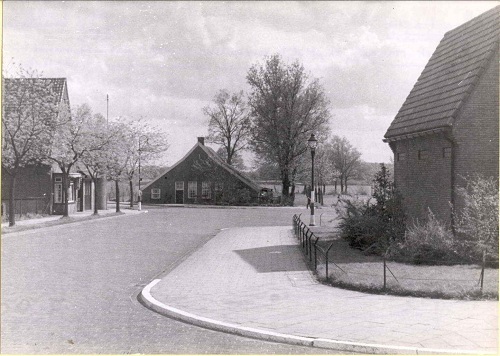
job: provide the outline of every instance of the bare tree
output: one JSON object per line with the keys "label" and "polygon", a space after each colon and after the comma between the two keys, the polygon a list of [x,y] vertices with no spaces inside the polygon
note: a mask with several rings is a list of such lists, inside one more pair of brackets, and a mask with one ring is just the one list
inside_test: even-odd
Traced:
{"label": "bare tree", "polygon": [[310,79],[303,66],[297,61],[291,64],[285,64],[278,54],[266,58],[264,65],[256,64],[250,68],[247,75],[247,81],[251,87],[249,102],[252,112],[252,145],[255,152],[258,156],[278,164],[282,183],[283,203],[288,204],[293,204],[289,189],[295,179],[298,165],[296,160],[307,151],[306,141],[311,133],[315,133],[319,136],[328,134],[328,122],[329,118],[328,101],[318,79]]}
{"label": "bare tree", "polygon": [[128,157],[126,168],[124,173],[129,182],[130,198],[130,207],[133,207],[134,201],[134,194],[133,183],[141,165],[150,163],[167,150],[169,146],[166,134],[159,129],[149,125],[141,119],[128,122],[129,127],[123,138],[127,143],[125,153]]}
{"label": "bare tree", "polygon": [[67,103],[61,102],[56,87],[54,80],[42,78],[40,73],[33,71],[28,71],[20,68],[18,78],[2,78],[2,87],[3,91],[2,106],[2,171],[10,177],[9,196],[9,226],[15,226],[15,195],[16,181],[20,170],[30,165],[42,162],[50,150],[52,139],[52,133],[57,125],[58,121],[62,122],[69,119]]}
{"label": "bare tree", "polygon": [[225,89],[219,91],[213,100],[213,105],[204,107],[203,112],[209,119],[209,140],[222,146],[226,152],[226,162],[231,165],[234,157],[238,152],[245,148],[247,138],[250,132],[250,120],[249,113],[244,100],[244,94],[242,90],[238,93],[231,94]]}

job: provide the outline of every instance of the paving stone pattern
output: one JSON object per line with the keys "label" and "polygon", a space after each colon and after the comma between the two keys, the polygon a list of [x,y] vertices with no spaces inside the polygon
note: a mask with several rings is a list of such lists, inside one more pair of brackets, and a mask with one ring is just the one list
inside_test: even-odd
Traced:
{"label": "paving stone pattern", "polygon": [[236,228],[223,231],[161,280],[151,291],[152,295],[162,303],[201,316],[229,323],[292,335],[325,338],[346,341],[420,348],[474,350],[496,353],[498,341],[498,302],[480,301],[441,300],[368,294],[329,287],[319,284],[305,266],[302,255],[290,227],[257,227],[252,228]]}

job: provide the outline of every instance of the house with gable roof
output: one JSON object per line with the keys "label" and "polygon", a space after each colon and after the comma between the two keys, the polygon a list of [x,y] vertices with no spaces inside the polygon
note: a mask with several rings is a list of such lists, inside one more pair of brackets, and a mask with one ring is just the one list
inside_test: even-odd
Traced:
{"label": "house with gable roof", "polygon": [[[88,176],[77,166],[70,174],[67,192],[62,189],[62,174],[57,164],[45,164],[41,163],[31,165],[22,169],[16,180],[15,191],[15,214],[62,214],[64,206],[64,196],[68,196],[69,206],[69,213],[87,210],[92,210],[95,202],[93,196],[94,186]],[[4,93],[21,88],[26,83],[27,89],[33,80],[42,81],[45,87],[50,88],[50,96],[39,98],[44,101],[55,100],[55,104],[65,104],[69,106],[69,98],[66,78],[5,78],[3,82]],[[2,166],[1,192],[2,198],[2,214],[8,214],[8,203],[11,178]],[[18,103],[10,102],[9,95],[4,95],[3,105],[3,115],[16,115]],[[2,127],[2,136],[6,130]]]}
{"label": "house with gable roof", "polygon": [[388,143],[394,154],[394,178],[396,186],[403,194],[409,219],[425,220],[430,209],[438,218],[453,223],[452,208],[460,210],[463,203],[457,194],[457,188],[465,186],[467,177],[477,174],[498,179],[499,169],[499,61],[500,5],[446,33],[438,46],[385,134],[384,142]]}
{"label": "house with gable roof", "polygon": [[258,202],[261,187],[245,175],[228,164],[217,155],[215,151],[205,145],[203,137],[198,137],[198,141],[185,156],[142,189],[142,201],[147,204],[222,204],[241,205]]}

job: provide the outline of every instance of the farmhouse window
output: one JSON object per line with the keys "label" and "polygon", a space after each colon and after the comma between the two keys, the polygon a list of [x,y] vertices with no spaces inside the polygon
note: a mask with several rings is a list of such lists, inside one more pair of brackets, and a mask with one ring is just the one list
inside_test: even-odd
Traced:
{"label": "farmhouse window", "polygon": [[397,154],[397,161],[401,161],[406,160],[406,153],[404,152],[400,152],[398,153]]}
{"label": "farmhouse window", "polygon": [[189,181],[188,184],[188,198],[196,198],[197,192],[197,182],[195,181]]}
{"label": "farmhouse window", "polygon": [[184,190],[184,181],[176,181],[175,184],[175,190]]}
{"label": "farmhouse window", "polygon": [[152,188],[151,191],[151,199],[160,199],[161,195],[161,189],[159,188]]}
{"label": "farmhouse window", "polygon": [[451,157],[452,149],[451,147],[444,147],[443,150],[443,158],[449,158]]}
{"label": "farmhouse window", "polygon": [[215,185],[215,191],[222,191],[223,189],[223,183],[221,182],[216,182]]}
{"label": "farmhouse window", "polygon": [[427,160],[428,158],[428,151],[426,150],[419,150],[418,153],[418,159],[421,160]]}
{"label": "farmhouse window", "polygon": [[54,186],[54,203],[62,203],[62,191],[63,193],[62,184],[60,183],[56,183]]}
{"label": "farmhouse window", "polygon": [[205,199],[211,199],[211,188],[210,190],[211,183],[209,182],[204,181],[203,183],[202,181],[202,198]]}

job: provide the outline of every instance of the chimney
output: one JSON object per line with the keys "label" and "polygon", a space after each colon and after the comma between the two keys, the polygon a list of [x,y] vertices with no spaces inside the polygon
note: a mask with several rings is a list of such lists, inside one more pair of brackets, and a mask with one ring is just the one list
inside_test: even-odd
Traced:
{"label": "chimney", "polygon": [[204,137],[198,137],[198,142],[203,145],[204,145]]}

